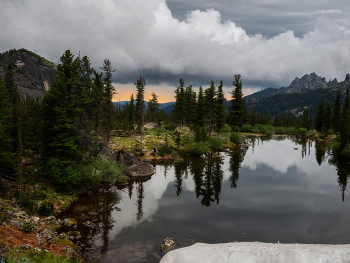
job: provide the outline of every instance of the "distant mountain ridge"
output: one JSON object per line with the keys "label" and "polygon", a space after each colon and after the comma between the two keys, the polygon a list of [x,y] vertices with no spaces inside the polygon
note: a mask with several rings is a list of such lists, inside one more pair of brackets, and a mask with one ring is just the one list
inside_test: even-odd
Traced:
{"label": "distant mountain ridge", "polygon": [[283,93],[287,94],[292,93],[304,93],[311,90],[324,89],[338,84],[338,80],[335,78],[327,82],[324,77],[317,76],[314,72],[310,74],[306,74],[300,78],[296,77],[291,83],[288,87],[274,88],[271,87],[263,90],[244,97],[246,101],[248,107],[251,107],[255,103],[261,99],[278,94],[282,94]]}
{"label": "distant mountain ridge", "polygon": [[15,82],[18,88],[19,92],[22,98],[31,97],[44,97],[51,86],[55,80],[56,74],[56,65],[31,51],[30,51],[23,48],[18,50],[15,49],[0,53],[0,73],[3,79],[4,78],[7,66],[10,64],[12,64],[15,74]]}
{"label": "distant mountain ridge", "polygon": [[245,97],[246,103],[248,108],[251,108],[255,105],[257,111],[262,112],[264,111],[272,116],[276,114],[282,115],[289,114],[300,115],[306,107],[312,110],[313,114],[316,114],[319,105],[323,100],[327,104],[333,105],[338,90],[340,91],[343,98],[344,99],[347,88],[350,88],[350,75],[347,74],[344,81],[340,82],[336,79],[326,82],[324,78],[317,76],[314,72],[309,75],[307,74],[300,78],[295,78],[288,87],[283,87],[278,89],[270,88],[257,92]]}
{"label": "distant mountain ridge", "polygon": [[[168,102],[166,103],[159,103],[160,109],[163,109],[166,114],[169,115],[170,115],[174,108],[175,102]],[[120,101],[118,102],[113,102],[114,106],[116,107],[120,106],[122,108],[130,101]],[[148,102],[149,101],[145,101],[145,106],[147,109]]]}

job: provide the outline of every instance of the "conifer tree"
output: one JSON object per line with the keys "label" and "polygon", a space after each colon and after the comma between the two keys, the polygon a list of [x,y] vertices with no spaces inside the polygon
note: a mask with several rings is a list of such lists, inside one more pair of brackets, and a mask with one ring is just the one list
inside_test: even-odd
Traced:
{"label": "conifer tree", "polygon": [[130,101],[128,111],[125,113],[127,113],[128,123],[128,129],[130,130],[134,130],[135,118],[135,107],[133,93],[130,98]]}
{"label": "conifer tree", "polygon": [[111,116],[113,108],[112,101],[113,96],[116,92],[115,93],[115,89],[112,84],[112,73],[116,71],[117,70],[113,69],[111,63],[109,59],[105,59],[103,65],[99,68],[102,69],[105,73],[104,82],[105,88],[106,108],[107,117],[106,122],[106,139],[107,147],[109,147],[110,133],[110,131],[112,123],[112,118]]}
{"label": "conifer tree", "polygon": [[205,97],[207,105],[208,126],[209,140],[211,139],[211,134],[213,131],[213,126],[215,119],[216,100],[216,91],[215,86],[213,81],[211,79],[211,84],[209,88],[205,90]]}
{"label": "conifer tree", "polygon": [[341,147],[343,150],[345,147],[349,142],[349,138],[350,132],[349,133],[350,125],[350,104],[349,93],[349,89],[347,89],[346,94],[346,95],[342,111],[342,119],[340,135]]}
{"label": "conifer tree", "polygon": [[334,105],[333,121],[333,127],[335,131],[336,132],[340,132],[341,124],[342,115],[341,110],[341,97],[339,89],[337,95]]}
{"label": "conifer tree", "polygon": [[225,111],[224,101],[223,83],[221,79],[220,84],[218,87],[217,96],[216,109],[215,107],[216,117],[216,129],[218,133],[219,137],[220,135],[220,131],[222,127],[223,127],[225,123],[224,117]]}
{"label": "conifer tree", "polygon": [[153,98],[149,100],[148,106],[148,110],[151,117],[151,119],[154,123],[156,120],[156,114],[158,113],[159,109],[158,97],[153,91],[151,95],[152,97]]}
{"label": "conifer tree", "polygon": [[319,106],[315,122],[315,128],[319,131],[321,131],[323,126],[324,126],[325,110],[325,104],[323,100]]}
{"label": "conifer tree", "polygon": [[230,111],[230,122],[231,126],[241,126],[243,121],[244,107],[244,102],[242,90],[242,82],[241,77],[239,74],[235,74],[237,75],[234,75],[234,79],[232,82],[232,84],[235,88],[233,92],[232,93],[232,102],[231,100],[232,105]]}
{"label": "conifer tree", "polygon": [[145,111],[144,98],[144,94],[146,83],[146,81],[141,75],[135,84],[137,89],[136,109],[137,119],[137,121],[139,126],[141,130],[141,134],[143,140],[144,138],[144,117]]}
{"label": "conifer tree", "polygon": [[175,97],[176,99],[173,112],[174,118],[174,120],[180,124],[180,130],[185,121],[186,112],[185,103],[184,81],[182,78],[181,79],[180,77],[179,84],[180,84],[178,88],[175,91]]}
{"label": "conifer tree", "polygon": [[192,89],[192,85],[190,85],[185,89],[184,93],[185,99],[185,110],[186,118],[185,116],[186,122],[187,124],[191,124],[194,122],[195,114],[196,98],[196,94]]}
{"label": "conifer tree", "polygon": [[328,103],[325,109],[324,123],[326,131],[327,131],[332,128],[332,123],[333,115],[331,106]]}
{"label": "conifer tree", "polygon": [[0,76],[0,174],[11,175],[13,174],[14,170],[15,157],[16,155],[13,150],[12,141],[10,134],[11,127],[9,125],[11,122],[11,114],[9,106],[9,99],[8,92],[5,88],[2,81],[1,74]]}
{"label": "conifer tree", "polygon": [[95,71],[94,72],[94,76],[92,89],[91,96],[91,103],[92,107],[91,107],[94,113],[94,116],[95,130],[97,138],[99,137],[100,131],[100,122],[102,114],[102,109],[104,97],[104,90],[102,76],[103,78],[103,73],[99,73]]}
{"label": "conifer tree", "polygon": [[196,125],[203,128],[206,121],[206,114],[204,114],[206,111],[206,101],[203,90],[202,86],[200,86],[196,105],[195,122]]}

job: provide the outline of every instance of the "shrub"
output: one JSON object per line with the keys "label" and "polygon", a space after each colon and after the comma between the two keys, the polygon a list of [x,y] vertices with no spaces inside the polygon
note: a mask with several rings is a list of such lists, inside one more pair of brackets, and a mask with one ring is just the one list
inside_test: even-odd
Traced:
{"label": "shrub", "polygon": [[329,129],[327,132],[327,135],[333,135],[335,133],[333,129]]}
{"label": "shrub", "polygon": [[161,146],[157,149],[160,156],[163,157],[170,154],[172,151],[172,147],[171,147],[167,145],[162,145],[164,146]]}
{"label": "shrub", "polygon": [[253,126],[249,124],[245,124],[241,126],[240,129],[241,132],[251,132],[253,128]]}
{"label": "shrub", "polygon": [[197,126],[195,129],[195,142],[206,141],[208,138],[208,134],[206,128]]}
{"label": "shrub", "polygon": [[331,145],[331,149],[336,152],[338,152],[341,148],[341,143],[340,142],[336,142]]}
{"label": "shrub", "polygon": [[261,132],[259,130],[258,127],[255,126],[252,130],[251,132],[257,134]]}
{"label": "shrub", "polygon": [[272,127],[271,125],[261,125],[260,128],[260,132],[265,135],[271,135],[273,134]]}
{"label": "shrub", "polygon": [[307,133],[307,129],[305,128],[299,128],[298,130],[298,134],[302,136],[305,136]]}
{"label": "shrub", "polygon": [[23,224],[23,226],[21,228],[22,231],[28,234],[31,232],[35,230],[35,223],[32,221],[26,222],[26,220]]}
{"label": "shrub", "polygon": [[52,215],[54,211],[54,207],[52,203],[48,202],[44,202],[40,205],[39,210],[39,214],[43,216],[48,216]]}
{"label": "shrub", "polygon": [[64,162],[56,158],[52,158],[48,160],[47,167],[48,173],[52,178],[53,182],[61,186],[68,185],[79,186],[81,182],[81,174],[71,166],[65,167],[65,166]]}
{"label": "shrub", "polygon": [[221,149],[222,149],[224,142],[221,138],[215,137],[211,137],[210,143],[210,147],[213,151],[217,151]]}
{"label": "shrub", "polygon": [[242,138],[241,133],[237,132],[233,132],[235,133],[231,133],[230,137],[230,141],[234,142],[235,143],[240,143],[242,142]]}
{"label": "shrub", "polygon": [[[220,132],[231,132],[232,130],[231,126],[227,124],[226,124],[221,128]],[[239,128],[238,129],[240,128],[237,126],[235,126]]]}
{"label": "shrub", "polygon": [[232,130],[234,132],[240,132],[240,127],[238,126],[234,126]]}
{"label": "shrub", "polygon": [[206,153],[210,151],[210,150],[204,142],[198,142],[194,143],[193,151],[194,155],[201,156],[201,155]]}
{"label": "shrub", "polygon": [[345,159],[350,159],[350,144],[346,144],[344,148],[341,153],[342,157],[347,158]]}

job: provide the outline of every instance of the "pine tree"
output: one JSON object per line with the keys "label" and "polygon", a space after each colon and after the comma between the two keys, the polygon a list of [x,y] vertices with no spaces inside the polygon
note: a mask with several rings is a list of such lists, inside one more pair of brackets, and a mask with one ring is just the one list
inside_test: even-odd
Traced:
{"label": "pine tree", "polygon": [[185,89],[184,93],[185,99],[185,111],[186,117],[185,115],[186,122],[187,124],[191,124],[194,122],[195,114],[196,98],[196,94],[192,89],[192,85],[190,85]]}
{"label": "pine tree", "polygon": [[1,74],[0,76],[0,174],[11,175],[13,174],[14,170],[15,157],[16,155],[13,150],[12,141],[10,134],[11,127],[9,125],[11,118],[11,111],[9,105],[9,97],[8,92],[5,88],[2,81]]}
{"label": "pine tree", "polygon": [[133,93],[130,98],[129,108],[127,112],[125,113],[127,113],[128,123],[128,129],[130,130],[134,130],[135,118],[135,107]]}
{"label": "pine tree", "polygon": [[325,109],[325,115],[324,122],[326,131],[327,131],[332,128],[332,123],[333,115],[331,106],[328,103]]}
{"label": "pine tree", "polygon": [[323,100],[319,106],[316,118],[315,124],[315,128],[319,131],[321,131],[323,126],[324,126],[325,110],[325,104]]}
{"label": "pine tree", "polygon": [[115,93],[115,89],[112,84],[112,73],[116,71],[117,70],[113,69],[111,63],[109,59],[105,59],[103,65],[99,68],[101,69],[105,72],[105,76],[104,81],[105,88],[106,108],[107,117],[106,124],[106,139],[107,147],[109,147],[110,133],[111,126],[112,124],[112,120],[111,113],[113,108],[112,101],[113,96]]}
{"label": "pine tree", "polygon": [[340,134],[341,148],[344,149],[346,145],[350,142],[349,137],[350,133],[349,128],[350,130],[350,106],[349,93],[349,89],[347,89],[346,93],[346,97],[344,103],[342,111],[342,116],[341,129]]}
{"label": "pine tree", "polygon": [[218,133],[219,137],[220,135],[220,131],[223,126],[224,126],[225,122],[224,118],[225,112],[224,100],[223,83],[221,79],[220,83],[219,87],[218,85],[217,98],[215,111],[216,113],[216,129]]}
{"label": "pine tree", "polygon": [[91,101],[92,108],[94,115],[95,130],[97,138],[99,138],[100,130],[100,124],[102,113],[102,107],[104,96],[104,90],[102,76],[103,78],[103,73],[99,73],[95,71],[94,72],[94,76],[92,89],[91,96],[92,96]]}
{"label": "pine tree", "polygon": [[338,91],[336,99],[334,103],[333,120],[333,127],[335,131],[336,132],[340,132],[341,124],[342,115],[341,108],[341,96],[339,91]]}
{"label": "pine tree", "polygon": [[213,131],[213,126],[215,119],[216,98],[216,91],[215,86],[213,81],[211,81],[211,84],[209,88],[205,90],[205,96],[207,108],[208,124],[208,126],[209,142],[211,138],[211,134]]}
{"label": "pine tree", "polygon": [[143,140],[144,138],[144,117],[145,111],[144,98],[144,94],[146,83],[146,81],[141,75],[135,84],[137,89],[136,109],[137,121],[139,126],[141,130],[141,134]]}
{"label": "pine tree", "polygon": [[151,117],[151,119],[154,123],[156,120],[156,114],[158,113],[159,109],[158,97],[153,91],[151,95],[152,97],[153,98],[149,100],[148,106],[148,110]]}
{"label": "pine tree", "polygon": [[234,75],[234,79],[232,82],[232,84],[235,88],[233,92],[232,93],[232,102],[231,100],[232,105],[230,111],[230,122],[231,126],[241,126],[243,122],[244,106],[244,102],[242,90],[242,82],[241,77],[238,73],[237,75]]}
{"label": "pine tree", "polygon": [[206,99],[205,99],[203,90],[202,86],[200,86],[196,105],[195,122],[196,125],[200,127],[204,127],[204,125],[206,122],[206,114],[204,114],[206,111]]}
{"label": "pine tree", "polygon": [[175,91],[175,99],[176,99],[173,112],[174,120],[180,124],[180,130],[186,119],[185,120],[186,114],[185,101],[184,84],[184,80],[181,78],[180,77],[179,84],[180,84],[178,88]]}

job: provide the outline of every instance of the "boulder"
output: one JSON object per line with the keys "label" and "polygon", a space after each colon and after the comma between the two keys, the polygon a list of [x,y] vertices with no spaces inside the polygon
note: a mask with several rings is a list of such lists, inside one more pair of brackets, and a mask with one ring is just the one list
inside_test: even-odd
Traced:
{"label": "boulder", "polygon": [[22,248],[20,249],[27,250],[31,249],[31,246],[28,244],[24,244],[20,247]]}
{"label": "boulder", "polygon": [[19,219],[12,219],[14,220],[10,220],[11,225],[15,227],[19,227],[23,226],[23,220]]}
{"label": "boulder", "polygon": [[189,132],[190,130],[190,128],[186,126],[182,126],[180,130],[180,126],[176,128],[176,131],[185,132]]}
{"label": "boulder", "polygon": [[93,222],[89,221],[87,221],[83,223],[84,225],[91,228],[96,227],[96,226]]}
{"label": "boulder", "polygon": [[23,211],[21,211],[14,214],[14,216],[15,218],[20,219],[26,219],[30,217]]}
{"label": "boulder", "polygon": [[137,177],[150,176],[154,174],[154,170],[152,166],[152,165],[149,164],[144,162],[140,162],[137,164],[133,165],[129,167],[128,171],[128,175],[132,177]]}
{"label": "boulder", "polygon": [[123,164],[127,166],[131,166],[137,164],[138,162],[134,154],[131,152],[123,150],[119,150],[116,154],[116,160],[118,163]]}
{"label": "boulder", "polygon": [[72,226],[77,224],[77,221],[73,218],[67,218],[63,220],[63,224],[66,226]]}
{"label": "boulder", "polygon": [[111,160],[116,161],[116,150],[112,148],[105,148],[99,153],[99,157],[100,157],[105,160],[109,161]]}
{"label": "boulder", "polygon": [[88,212],[88,215],[93,216],[97,215],[97,213],[95,212]]}
{"label": "boulder", "polygon": [[46,223],[56,223],[56,218],[54,216],[50,216],[48,217],[47,217],[44,219]]}
{"label": "boulder", "polygon": [[[170,238],[168,237],[162,241],[161,246],[161,250],[162,252],[172,248],[175,247],[175,243],[173,238]],[[184,262],[186,262],[185,260]]]}
{"label": "boulder", "polygon": [[46,228],[46,230],[45,228],[41,234],[46,240],[47,241],[53,239],[55,236],[53,232],[48,228]]}
{"label": "boulder", "polygon": [[146,123],[144,126],[144,128],[149,129],[157,129],[158,127],[158,125],[157,124],[153,122],[148,122],[150,123]]}

